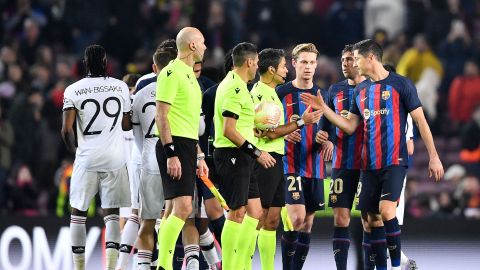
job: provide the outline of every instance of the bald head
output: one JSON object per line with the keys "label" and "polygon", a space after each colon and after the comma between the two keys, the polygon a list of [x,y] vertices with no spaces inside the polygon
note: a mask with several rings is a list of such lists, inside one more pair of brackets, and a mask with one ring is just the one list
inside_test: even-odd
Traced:
{"label": "bald head", "polygon": [[191,50],[189,48],[189,47],[192,42],[196,43],[203,40],[203,36],[201,32],[196,28],[192,27],[186,27],[182,29],[181,29],[177,35],[176,40],[176,44],[179,51]]}

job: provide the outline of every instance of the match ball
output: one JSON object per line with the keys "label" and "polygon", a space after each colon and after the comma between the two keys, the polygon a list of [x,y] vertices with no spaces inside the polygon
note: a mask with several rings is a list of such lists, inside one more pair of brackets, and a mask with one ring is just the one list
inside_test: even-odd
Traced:
{"label": "match ball", "polygon": [[255,107],[255,117],[254,122],[256,128],[263,131],[276,128],[279,124],[281,115],[281,110],[275,102],[271,101],[264,101],[260,103]]}

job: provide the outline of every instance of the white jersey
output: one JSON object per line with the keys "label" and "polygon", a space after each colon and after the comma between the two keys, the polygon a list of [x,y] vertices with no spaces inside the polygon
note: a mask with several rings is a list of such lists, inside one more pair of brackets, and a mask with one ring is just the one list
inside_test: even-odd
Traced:
{"label": "white jersey", "polygon": [[155,135],[156,124],[155,123],[156,105],[155,101],[156,91],[156,82],[152,82],[136,93],[133,100],[132,111],[132,122],[136,128],[134,130],[135,141],[138,145],[139,138],[142,138],[143,142],[138,148],[143,148],[142,153],[142,169],[150,174],[160,174],[155,152],[155,147],[158,139]]}
{"label": "white jersey", "polygon": [[106,77],[96,77],[92,78],[84,78],[67,87],[64,93],[64,102],[63,109],[75,108],[77,112],[76,123],[77,121],[77,133],[78,147],[76,153],[75,163],[89,171],[108,171],[117,170],[125,165],[124,138],[124,134],[121,126],[123,114],[131,110],[131,106],[128,86],[122,81],[114,78]]}

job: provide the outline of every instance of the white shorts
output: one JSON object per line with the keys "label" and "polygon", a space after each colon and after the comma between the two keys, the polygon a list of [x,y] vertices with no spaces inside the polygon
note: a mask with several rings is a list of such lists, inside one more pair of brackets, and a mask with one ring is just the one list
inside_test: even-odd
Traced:
{"label": "white shorts", "polygon": [[162,182],[160,174],[150,174],[144,171],[142,171],[140,178],[139,192],[140,194],[140,217],[143,219],[155,219],[159,218],[162,210],[165,204]]}
{"label": "white shorts", "polygon": [[72,208],[75,208],[81,211],[86,211],[88,208],[92,199],[93,199],[98,192],[101,200],[101,205],[102,209],[113,208],[127,207],[131,205],[130,196],[126,196],[130,194],[128,175],[126,167],[120,169],[115,171],[108,171],[102,172],[92,171],[88,171],[74,163],[74,167],[71,179],[70,188],[70,204]]}
{"label": "white shorts", "polygon": [[127,167],[129,179],[130,186],[131,206],[132,207],[124,207],[120,208],[120,217],[124,217],[127,218],[130,216],[132,208],[133,209],[139,209],[140,205],[139,194],[139,185],[141,169],[141,165],[139,164],[135,164],[131,163],[131,165]]}
{"label": "white shorts", "polygon": [[406,177],[405,177],[401,193],[399,200],[398,205],[396,209],[396,215],[399,225],[403,225],[404,218],[405,202],[405,193],[404,195],[406,184]]}

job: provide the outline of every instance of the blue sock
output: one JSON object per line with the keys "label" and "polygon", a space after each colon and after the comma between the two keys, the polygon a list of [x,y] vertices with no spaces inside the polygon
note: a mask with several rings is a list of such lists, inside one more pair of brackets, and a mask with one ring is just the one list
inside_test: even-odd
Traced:
{"label": "blue sock", "polygon": [[348,249],[349,251],[350,241],[348,227],[338,227],[334,226],[333,243],[333,251],[336,264],[338,270],[347,270]]}
{"label": "blue sock", "polygon": [[296,250],[294,257],[293,270],[300,270],[302,269],[307,256],[309,250],[311,234],[309,233],[304,232],[300,232],[299,234],[297,247]]}
{"label": "blue sock", "polygon": [[382,227],[376,227],[372,228],[371,234],[371,238],[370,242],[371,242],[372,255],[375,259],[375,263],[376,267],[377,270],[387,270],[387,247],[385,229],[382,225]]}
{"label": "blue sock", "polygon": [[292,268],[294,256],[295,255],[298,241],[298,237],[299,233],[296,231],[284,231],[284,232],[281,239],[282,257],[282,261],[283,267],[284,270],[291,270]]}
{"label": "blue sock", "polygon": [[391,263],[392,267],[395,267],[400,266],[401,258],[401,233],[400,226],[399,226],[397,218],[396,217],[392,219],[384,222],[386,234],[386,237],[388,248],[390,255]]}
{"label": "blue sock", "polygon": [[220,245],[221,247],[221,236],[223,228],[225,221],[225,216],[222,215],[221,217],[215,220],[211,220],[210,223],[211,230],[214,234],[215,238]]}
{"label": "blue sock", "polygon": [[371,233],[364,231],[363,232],[363,241],[362,245],[363,249],[364,269],[365,270],[374,270],[375,268],[375,264],[374,260],[371,256],[371,242],[370,244]]}

